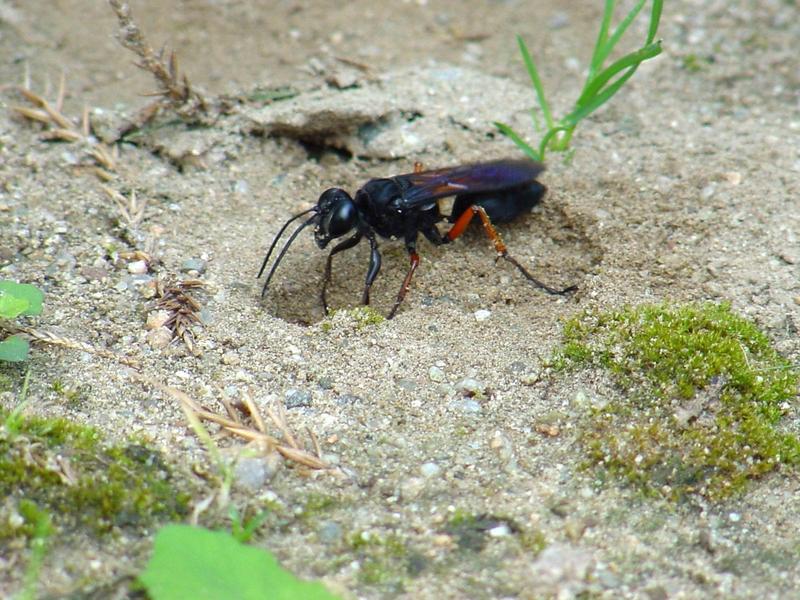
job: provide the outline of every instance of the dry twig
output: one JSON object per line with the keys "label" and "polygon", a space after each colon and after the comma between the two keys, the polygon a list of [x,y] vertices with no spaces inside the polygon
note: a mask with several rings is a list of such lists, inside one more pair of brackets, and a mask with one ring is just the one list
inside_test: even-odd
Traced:
{"label": "dry twig", "polygon": [[118,0],[108,0],[117,17],[119,25],[117,36],[123,46],[138,56],[139,60],[136,66],[153,74],[158,90],[145,95],[159,98],[141,110],[118,134],[121,137],[133,130],[139,129],[156,117],[163,108],[168,107],[184,120],[190,122],[204,122],[208,119],[209,103],[203,94],[191,86],[186,75],[180,73],[177,56],[173,50],[165,61],[163,49],[156,53],[134,19],[129,4]]}
{"label": "dry twig", "polygon": [[244,394],[244,402],[254,422],[254,426],[248,426],[230,418],[205,409],[198,404],[185,393],[169,386],[150,380],[149,384],[177,400],[185,411],[189,411],[199,419],[219,425],[224,430],[249,442],[258,444],[267,452],[275,450],[286,459],[312,469],[326,469],[330,466],[322,460],[316,447],[314,453],[308,451],[299,445],[290,431],[285,419],[285,414],[270,407],[267,412],[273,420],[273,424],[281,431],[282,438],[273,436],[258,429],[259,425],[264,427],[264,422],[258,410],[249,393]]}
{"label": "dry twig", "polygon": [[66,85],[64,76],[61,77],[56,103],[52,104],[43,97],[30,89],[29,78],[26,74],[25,83],[17,88],[20,93],[34,108],[23,106],[11,106],[12,110],[26,119],[43,124],[46,128],[41,137],[48,141],[61,141],[69,143],[80,143],[84,151],[96,166],[94,171],[100,179],[108,180],[112,178],[111,172],[116,171],[116,165],[111,150],[103,144],[92,138],[88,111],[84,109],[80,127],[62,113]]}
{"label": "dry twig", "polygon": [[87,343],[59,336],[51,332],[39,330],[39,329],[17,325],[0,319],[0,329],[4,330],[10,334],[23,334],[36,341],[58,346],[74,349],[105,358],[108,358],[135,369],[140,369],[140,364],[134,360],[118,354],[112,351],[97,347]]}
{"label": "dry twig", "polygon": [[127,199],[118,191],[106,185],[101,185],[103,190],[115,203],[126,225],[134,230],[142,221],[147,204],[147,198],[139,199],[135,190],[131,190]]}

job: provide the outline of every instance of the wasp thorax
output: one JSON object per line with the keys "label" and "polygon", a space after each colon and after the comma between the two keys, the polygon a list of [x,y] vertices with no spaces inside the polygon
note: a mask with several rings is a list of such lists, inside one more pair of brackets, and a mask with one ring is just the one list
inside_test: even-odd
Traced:
{"label": "wasp thorax", "polygon": [[347,192],[339,188],[331,188],[323,193],[320,197],[317,205],[318,213],[318,219],[315,231],[315,239],[318,246],[323,249],[332,239],[343,236],[355,228],[358,222],[358,213],[353,200]]}

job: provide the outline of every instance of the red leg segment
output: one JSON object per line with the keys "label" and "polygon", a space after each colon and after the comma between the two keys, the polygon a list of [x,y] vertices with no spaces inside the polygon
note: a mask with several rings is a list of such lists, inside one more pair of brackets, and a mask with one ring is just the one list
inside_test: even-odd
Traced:
{"label": "red leg segment", "polygon": [[388,319],[392,319],[406,295],[409,289],[412,277],[419,264],[419,255],[415,252],[410,252],[409,256],[410,260],[410,266],[393,306],[387,317]]}
{"label": "red leg segment", "polygon": [[488,215],[483,207],[477,205],[473,205],[459,216],[445,236],[448,241],[453,241],[464,232],[472,219],[477,214],[480,218],[485,231],[492,242],[498,255],[515,266],[533,284],[550,294],[561,295],[575,291],[577,287],[573,286],[560,290],[549,287],[535,278],[514,258],[508,254],[507,249],[499,234],[494,227]]}

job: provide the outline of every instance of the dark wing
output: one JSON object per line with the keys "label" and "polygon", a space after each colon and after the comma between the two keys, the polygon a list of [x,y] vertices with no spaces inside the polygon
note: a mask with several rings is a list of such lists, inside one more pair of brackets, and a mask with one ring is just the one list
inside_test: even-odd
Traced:
{"label": "dark wing", "polygon": [[497,191],[519,186],[535,180],[544,170],[543,164],[530,160],[515,160],[507,159],[420,172],[395,177],[403,189],[402,204],[406,207],[418,206],[439,198],[455,195]]}

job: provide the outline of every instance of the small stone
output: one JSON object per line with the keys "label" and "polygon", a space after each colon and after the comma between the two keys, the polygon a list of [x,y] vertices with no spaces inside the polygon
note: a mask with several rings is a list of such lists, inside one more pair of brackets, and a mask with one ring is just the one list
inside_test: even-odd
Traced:
{"label": "small stone", "polygon": [[304,407],[310,407],[312,404],[312,398],[311,393],[305,390],[291,389],[285,393],[285,406],[289,409]]}
{"label": "small stone", "polygon": [[479,322],[485,321],[485,320],[489,319],[492,313],[488,310],[484,309],[480,309],[476,311],[475,310],[474,315],[475,319]]}
{"label": "small stone", "polygon": [[594,567],[594,559],[591,553],[585,550],[568,546],[564,544],[555,543],[544,549],[531,567],[531,585],[544,595],[556,595],[560,597],[576,597],[584,588]]}
{"label": "small stone", "polygon": [[109,275],[109,273],[107,269],[100,267],[89,266],[81,269],[80,274],[85,278],[90,281],[101,281],[107,279]]}
{"label": "small stone", "polygon": [[249,193],[249,185],[246,180],[240,179],[235,182],[234,187],[234,193],[238,195],[245,195]]}
{"label": "small stone", "polygon": [[470,398],[466,398],[454,401],[451,406],[455,409],[466,413],[473,414],[478,414],[481,410],[481,406],[479,402]]}
{"label": "small stone", "polygon": [[332,379],[328,377],[320,377],[318,381],[319,387],[324,390],[329,390],[334,387],[334,383]]}
{"label": "small stone", "polygon": [[269,480],[275,475],[277,468],[275,464],[270,464],[266,457],[243,457],[238,460],[234,467],[234,482],[237,487],[245,491],[254,492],[258,492],[264,485]]}
{"label": "small stone", "polygon": [[225,365],[238,365],[240,362],[240,358],[237,352],[233,351],[226,351],[221,357],[221,363]]}
{"label": "small stone", "polygon": [[740,172],[732,171],[723,173],[723,178],[730,184],[735,186],[740,184],[742,180],[742,176]]}
{"label": "small stone", "polygon": [[439,383],[444,382],[446,378],[445,374],[443,370],[437,366],[432,366],[429,370],[428,374],[431,381]]}
{"label": "small stone", "polygon": [[421,465],[420,472],[425,478],[429,478],[439,474],[441,471],[441,467],[435,463],[431,462],[428,462]]}
{"label": "small stone", "polygon": [[423,478],[415,477],[409,477],[402,481],[400,485],[400,497],[404,500],[408,501],[417,499],[425,488],[425,481]]}
{"label": "small stone", "polygon": [[127,268],[128,272],[135,275],[141,275],[146,274],[148,270],[148,266],[146,261],[142,260],[132,261],[133,262],[128,263]]}
{"label": "small stone", "polygon": [[660,585],[656,585],[644,589],[645,594],[649,600],[669,600],[669,595],[667,591],[664,587]]}
{"label": "small stone", "polygon": [[405,378],[401,378],[396,380],[397,386],[406,391],[413,392],[418,388],[417,384],[414,380]]}
{"label": "small stone", "polygon": [[327,545],[334,545],[341,541],[343,533],[342,526],[333,521],[325,521],[320,524],[318,531],[318,537],[321,542]]}
{"label": "small stone", "polygon": [[441,397],[446,397],[454,395],[456,391],[454,386],[448,383],[442,383],[436,386],[436,391]]}
{"label": "small stone", "polygon": [[162,310],[158,310],[149,313],[147,317],[145,327],[149,330],[153,330],[162,327],[169,318],[170,315],[168,311]]}
{"label": "small stone", "polygon": [[473,397],[482,393],[484,386],[480,382],[473,378],[464,378],[456,384],[456,388],[463,396]]}
{"label": "small stone", "polygon": [[506,523],[502,523],[498,525],[489,529],[487,532],[489,536],[494,538],[505,537],[512,533],[510,527]]}
{"label": "small stone", "polygon": [[146,342],[154,349],[163,349],[170,345],[173,338],[172,333],[168,328],[162,326],[148,332],[146,335]]}
{"label": "small stone", "polygon": [[196,259],[192,258],[184,261],[181,266],[181,272],[195,272],[198,274],[202,274],[206,271],[207,265],[206,261],[200,259]]}

